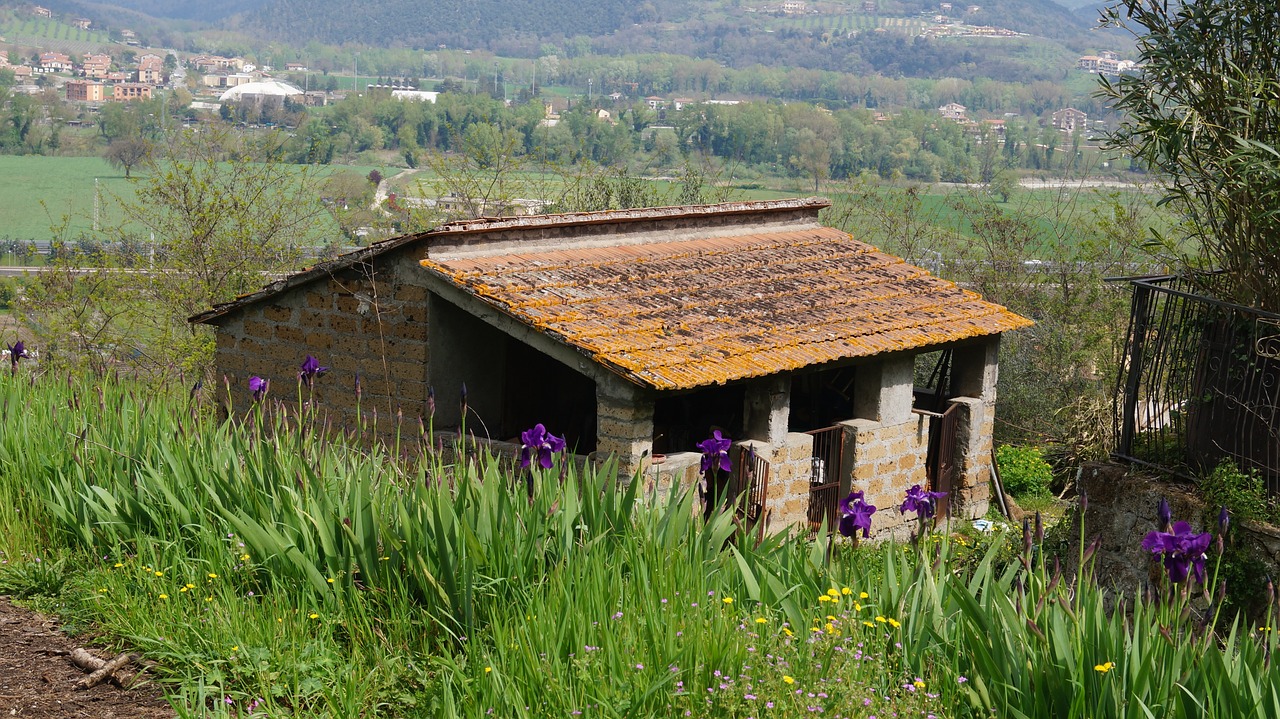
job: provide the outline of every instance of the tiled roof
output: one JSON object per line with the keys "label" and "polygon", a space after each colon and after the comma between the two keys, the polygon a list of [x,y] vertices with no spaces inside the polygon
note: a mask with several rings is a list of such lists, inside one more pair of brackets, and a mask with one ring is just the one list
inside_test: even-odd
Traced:
{"label": "tiled roof", "polygon": [[833,228],[815,228],[638,245],[582,248],[423,260],[424,267],[472,295],[536,329],[591,356],[596,361],[639,384],[663,390],[684,389],[798,369],[828,362],[929,346],[1017,329],[1032,322]]}

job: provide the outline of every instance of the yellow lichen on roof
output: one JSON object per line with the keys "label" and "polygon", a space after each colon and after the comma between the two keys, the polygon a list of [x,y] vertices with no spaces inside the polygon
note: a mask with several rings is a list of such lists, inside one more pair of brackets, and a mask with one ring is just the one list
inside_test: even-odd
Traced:
{"label": "yellow lichen on roof", "polygon": [[482,301],[571,346],[638,383],[660,389],[682,389],[799,369],[807,366],[889,352],[922,348],[1026,327],[1032,322],[833,228],[801,230],[640,245],[572,249],[422,262],[424,267]]}

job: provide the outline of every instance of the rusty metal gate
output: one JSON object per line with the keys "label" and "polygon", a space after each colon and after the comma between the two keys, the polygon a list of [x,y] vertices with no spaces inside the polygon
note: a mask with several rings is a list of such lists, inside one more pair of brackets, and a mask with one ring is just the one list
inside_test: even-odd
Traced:
{"label": "rusty metal gate", "polygon": [[808,432],[813,438],[811,466],[810,493],[807,516],[810,534],[815,535],[825,520],[829,531],[833,531],[837,524],[838,516],[837,512],[841,489],[840,474],[843,459],[844,437],[843,426],[833,426],[827,428]]}
{"label": "rusty metal gate", "polygon": [[954,479],[956,467],[956,450],[959,420],[959,405],[951,404],[944,412],[940,413],[917,409],[912,411],[930,418],[929,442],[926,463],[926,473],[930,491],[945,492],[945,496],[938,501],[935,515],[937,519],[948,517],[954,486]]}
{"label": "rusty metal gate", "polygon": [[767,495],[770,466],[766,460],[747,447],[739,447],[738,452],[729,481],[728,494],[736,502],[735,513],[741,526],[749,533],[755,531],[758,537],[763,535],[764,527],[765,504]]}

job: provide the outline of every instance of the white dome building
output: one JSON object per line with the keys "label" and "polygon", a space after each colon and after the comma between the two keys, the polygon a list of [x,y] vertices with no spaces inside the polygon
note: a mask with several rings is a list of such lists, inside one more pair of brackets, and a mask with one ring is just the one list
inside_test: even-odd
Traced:
{"label": "white dome building", "polygon": [[282,102],[286,98],[296,96],[302,96],[304,92],[291,84],[275,80],[266,80],[243,84],[229,89],[220,96],[220,102],[227,102],[262,101],[268,99],[275,98]]}

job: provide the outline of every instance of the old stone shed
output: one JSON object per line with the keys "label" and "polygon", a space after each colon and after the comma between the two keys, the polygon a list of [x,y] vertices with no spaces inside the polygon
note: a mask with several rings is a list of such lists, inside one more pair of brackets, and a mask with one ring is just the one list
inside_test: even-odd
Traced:
{"label": "old stone shed", "polygon": [[804,199],[464,221],[377,244],[292,276],[193,318],[217,329],[217,366],[232,388],[232,402],[243,409],[250,401],[247,379],[254,374],[270,378],[277,394],[292,397],[298,363],[309,353],[333,369],[314,389],[314,399],[342,421],[354,420],[357,375],[364,409],[416,419],[427,414],[428,387],[435,387],[437,428],[460,425],[459,391],[468,387],[468,433],[508,441],[537,422],[566,437],[575,454],[596,458],[617,455],[623,472],[658,490],[695,481],[699,462],[693,446],[717,427],[754,455],[734,454],[736,464],[754,466],[753,512],[775,529],[830,520],[839,496],[856,487],[885,512],[875,516],[880,533],[904,527],[895,510],[907,486],[928,483],[951,492],[951,511],[971,517],[986,512],[1000,334],[1031,322],[817,221],[826,200]]}

